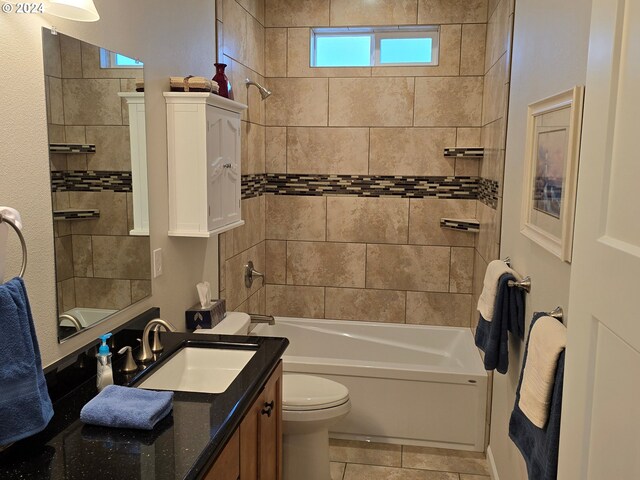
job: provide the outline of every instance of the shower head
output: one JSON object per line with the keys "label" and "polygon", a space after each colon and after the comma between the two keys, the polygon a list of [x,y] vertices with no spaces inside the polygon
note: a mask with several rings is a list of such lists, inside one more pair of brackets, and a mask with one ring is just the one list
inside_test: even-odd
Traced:
{"label": "shower head", "polygon": [[272,92],[261,85],[248,79],[246,79],[246,84],[248,89],[250,85],[253,85],[257,87],[260,93],[262,100],[264,100],[272,94]]}

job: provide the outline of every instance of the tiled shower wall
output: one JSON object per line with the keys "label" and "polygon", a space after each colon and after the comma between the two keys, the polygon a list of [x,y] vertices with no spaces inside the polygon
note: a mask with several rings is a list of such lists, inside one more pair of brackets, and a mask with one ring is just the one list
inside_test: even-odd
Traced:
{"label": "tiled shower wall", "polygon": [[60,177],[69,177],[70,171],[78,182],[53,189],[53,209],[99,209],[100,219],[72,221],[56,221],[54,225],[58,306],[59,313],[74,307],[121,309],[151,294],[149,238],[128,235],[133,226],[131,189],[124,188],[117,182],[104,182],[100,188],[84,191],[81,184],[90,177],[130,178],[131,168],[127,104],[117,96],[117,91],[135,91],[135,78],[142,76],[142,70],[126,69],[101,69],[99,51],[97,47],[61,34],[54,35],[44,32],[43,43],[49,141],[53,143],[90,143],[96,145],[96,154],[50,154],[51,169]]}
{"label": "tiled shower wall", "polygon": [[[265,66],[264,54],[265,31],[264,27],[265,7],[264,0],[216,0],[218,50],[218,61],[227,64],[226,73],[232,85],[235,100],[248,105],[242,117],[242,161],[241,170],[243,178],[257,175],[262,176],[265,172],[265,113],[264,104],[256,88],[246,89],[245,78],[264,84]],[[242,214],[245,225],[219,236],[220,254],[220,298],[226,298],[227,310],[236,310],[254,313],[265,313],[265,289],[259,278],[250,289],[245,288],[243,275],[244,265],[251,259],[257,271],[265,270],[265,196],[255,196],[241,200]]]}
{"label": "tiled shower wall", "polygon": [[[477,203],[474,199],[416,198],[402,193],[402,184],[416,176],[428,177],[437,182],[455,176],[465,179],[479,175],[479,160],[444,158],[444,147],[479,147],[482,135],[487,13],[494,3],[486,0],[378,0],[365,3],[348,0],[266,0],[264,73],[273,95],[265,101],[266,172],[274,174],[357,176],[359,182],[387,176],[400,176],[389,181],[400,189],[391,195],[373,198],[351,189],[346,179],[343,191],[314,196],[291,192],[264,195],[266,222],[266,312],[278,315],[440,325],[470,326],[476,234],[440,229],[440,217],[475,218]],[[407,25],[417,24],[441,25],[440,65],[431,67],[309,68],[310,26]]]}

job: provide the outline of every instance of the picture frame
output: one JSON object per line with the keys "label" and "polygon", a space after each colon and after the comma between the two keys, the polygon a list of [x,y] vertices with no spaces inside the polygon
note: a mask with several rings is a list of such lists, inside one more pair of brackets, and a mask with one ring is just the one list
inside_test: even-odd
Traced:
{"label": "picture frame", "polygon": [[521,233],[565,262],[571,263],[581,133],[584,92],[584,86],[576,86],[571,89],[528,105],[527,137],[525,154],[521,222],[520,229]]}

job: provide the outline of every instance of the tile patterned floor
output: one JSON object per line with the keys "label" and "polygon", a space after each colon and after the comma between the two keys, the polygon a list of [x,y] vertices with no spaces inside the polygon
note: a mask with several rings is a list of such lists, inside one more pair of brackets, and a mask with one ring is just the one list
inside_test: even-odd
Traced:
{"label": "tile patterned floor", "polygon": [[330,444],[331,472],[331,480],[490,480],[488,465],[482,453],[409,446],[339,440],[331,439]]}

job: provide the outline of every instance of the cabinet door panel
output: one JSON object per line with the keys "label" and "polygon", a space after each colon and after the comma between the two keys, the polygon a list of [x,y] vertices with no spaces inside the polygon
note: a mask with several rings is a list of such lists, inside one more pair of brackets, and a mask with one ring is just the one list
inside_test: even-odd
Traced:
{"label": "cabinet door panel", "polygon": [[206,181],[207,185],[208,225],[208,230],[213,230],[225,224],[225,218],[223,197],[224,179],[224,167],[225,161],[223,145],[225,133],[225,127],[226,119],[221,115],[217,109],[209,107],[206,114],[207,120],[207,149],[206,168],[207,176]]}
{"label": "cabinet door panel", "polygon": [[263,403],[263,395],[261,394],[244,418],[240,426],[240,480],[258,480],[259,424],[260,411]]}
{"label": "cabinet door panel", "polygon": [[227,116],[223,124],[223,131],[222,154],[225,166],[224,171],[224,178],[221,190],[223,205],[223,212],[225,225],[241,220],[240,200],[241,202],[241,148],[240,119],[232,116]]}
{"label": "cabinet door panel", "polygon": [[239,460],[239,433],[237,430],[212,467],[207,473],[204,480],[238,480],[239,476],[240,461]]}

